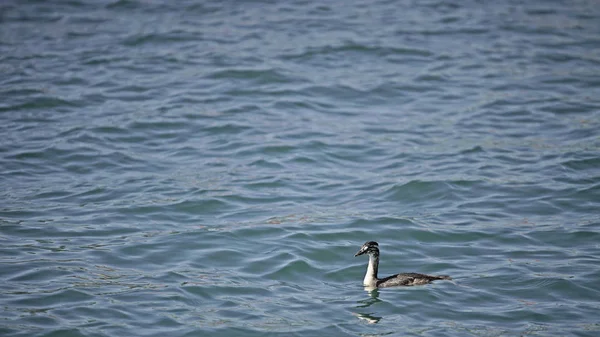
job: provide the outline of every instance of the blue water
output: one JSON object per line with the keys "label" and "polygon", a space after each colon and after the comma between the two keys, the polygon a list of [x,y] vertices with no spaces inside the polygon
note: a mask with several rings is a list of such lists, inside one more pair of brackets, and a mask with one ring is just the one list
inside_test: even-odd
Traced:
{"label": "blue water", "polygon": [[[600,334],[600,12],[597,1],[345,1],[4,1],[0,5],[0,326],[1,336],[428,336],[596,336]],[[367,259],[352,256],[365,241],[378,240],[381,250],[380,276],[403,272],[449,274],[453,279],[419,287],[365,290],[362,285]]]}

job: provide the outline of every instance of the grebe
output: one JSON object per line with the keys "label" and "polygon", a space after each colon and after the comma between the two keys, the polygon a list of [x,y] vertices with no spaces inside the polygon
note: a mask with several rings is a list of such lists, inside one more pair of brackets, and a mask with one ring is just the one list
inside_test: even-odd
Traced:
{"label": "grebe", "polygon": [[428,284],[435,280],[451,280],[451,277],[446,275],[441,275],[437,276],[415,273],[402,273],[394,275],[381,279],[377,278],[379,259],[379,253],[378,242],[370,241],[365,243],[355,255],[355,257],[365,254],[369,254],[369,262],[363,282],[364,286],[373,288],[377,288],[397,286],[408,286]]}

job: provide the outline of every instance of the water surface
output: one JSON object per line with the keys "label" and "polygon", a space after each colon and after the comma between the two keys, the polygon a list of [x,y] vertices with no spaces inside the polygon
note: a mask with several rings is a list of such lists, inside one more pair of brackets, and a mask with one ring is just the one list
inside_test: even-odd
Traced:
{"label": "water surface", "polygon": [[[356,1],[227,2],[213,1],[75,1],[4,1],[0,6],[0,128],[3,136],[0,145],[0,334],[4,336],[248,336],[283,335],[312,336],[514,336],[599,335],[600,257],[600,11],[596,1],[538,2]],[[365,291],[361,284],[367,259],[352,256],[368,239],[380,242],[382,276],[404,271],[451,275],[455,279],[421,287]]]}

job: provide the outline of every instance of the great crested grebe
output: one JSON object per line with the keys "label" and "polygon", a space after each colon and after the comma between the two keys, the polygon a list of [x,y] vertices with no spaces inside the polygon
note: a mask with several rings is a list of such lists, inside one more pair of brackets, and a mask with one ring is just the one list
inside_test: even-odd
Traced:
{"label": "great crested grebe", "polygon": [[368,287],[377,288],[399,286],[408,286],[428,284],[435,280],[451,280],[451,277],[446,275],[439,275],[439,276],[416,273],[403,273],[397,274],[381,279],[377,277],[378,272],[379,258],[380,253],[377,242],[371,241],[365,243],[355,255],[355,257],[365,254],[369,254],[369,262],[363,282],[364,286]]}

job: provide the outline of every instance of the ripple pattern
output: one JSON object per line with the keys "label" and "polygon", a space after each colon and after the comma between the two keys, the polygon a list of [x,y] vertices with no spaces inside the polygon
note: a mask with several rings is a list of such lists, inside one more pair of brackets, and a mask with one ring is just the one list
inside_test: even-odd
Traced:
{"label": "ripple pattern", "polygon": [[[0,6],[0,201],[0,336],[191,336],[212,334],[221,336],[314,335],[349,336],[412,335],[427,336],[598,335],[600,230],[600,53],[600,10],[595,1],[524,3],[512,1],[484,4],[472,1],[266,2],[79,0],[45,2],[6,0]],[[381,274],[416,271],[452,275],[453,281],[412,288],[364,291],[360,284],[367,261],[351,257],[366,240],[378,240],[382,248]]]}

